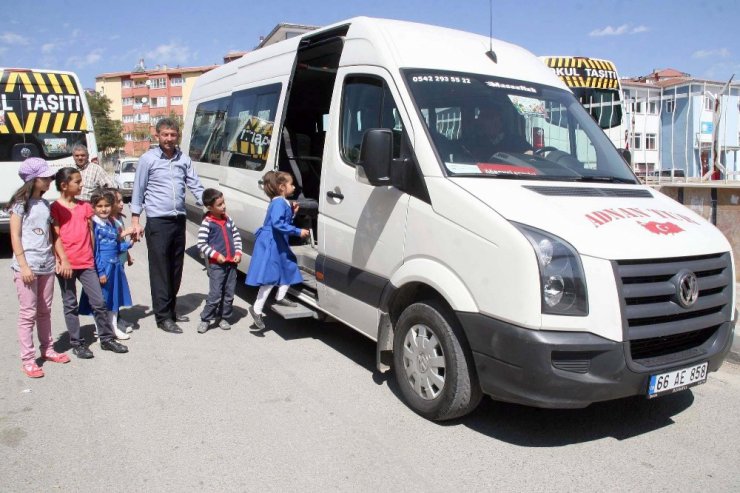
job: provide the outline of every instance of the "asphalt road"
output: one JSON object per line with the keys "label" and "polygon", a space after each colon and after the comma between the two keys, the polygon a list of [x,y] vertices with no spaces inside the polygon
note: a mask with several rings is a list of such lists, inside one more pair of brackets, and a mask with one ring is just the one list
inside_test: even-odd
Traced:
{"label": "asphalt road", "polygon": [[[136,305],[125,315],[140,325],[128,343],[130,354],[111,354],[92,344],[95,359],[62,365],[46,363],[46,377],[34,381],[21,373],[15,327],[17,300],[9,272],[10,250],[4,237],[0,249],[0,312],[5,330],[0,331],[0,491],[282,491],[286,490],[381,491],[736,491],[740,490],[740,367],[728,363],[703,385],[681,393],[651,401],[635,398],[594,405],[584,410],[566,411],[541,410],[485,400],[473,415],[441,425],[424,420],[404,406],[392,378],[374,371],[374,344],[343,325],[269,317],[265,333],[251,333],[246,308],[256,293],[240,285],[237,302],[240,319],[231,331],[215,329],[201,336],[195,329],[207,288],[206,274],[193,249],[189,248],[179,306],[193,318],[181,336],[156,330],[151,314],[145,247],[140,244],[132,251],[137,263],[127,271]],[[57,350],[69,349],[57,290],[53,312]],[[83,317],[83,329],[92,332],[92,319]],[[187,245],[194,245],[195,237],[190,231]]]}

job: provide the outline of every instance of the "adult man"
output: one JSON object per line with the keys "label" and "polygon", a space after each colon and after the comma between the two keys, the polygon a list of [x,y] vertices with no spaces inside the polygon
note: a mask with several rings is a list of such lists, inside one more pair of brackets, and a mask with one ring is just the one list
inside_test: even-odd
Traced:
{"label": "adult man", "polygon": [[[188,317],[176,315],[176,299],[181,283],[185,246],[186,219],[185,200],[186,186],[200,205],[204,188],[200,181],[189,157],[184,155],[177,146],[179,135],[179,126],[173,119],[163,118],[155,125],[160,147],[151,149],[140,157],[136,171],[131,203],[132,225],[138,238],[145,230],[147,243],[152,304],[157,326],[166,332],[183,333],[177,322],[188,322]],[[142,210],[146,212],[147,219],[145,229],[139,224]]]}
{"label": "adult man", "polygon": [[492,155],[498,152],[521,153],[532,153],[532,146],[511,127],[511,122],[506,125],[502,114],[504,110],[501,106],[480,107],[477,119],[473,122],[473,126],[466,136],[464,147],[477,161],[482,162],[490,161]]}
{"label": "adult man", "polygon": [[101,187],[116,188],[114,181],[98,164],[90,162],[88,150],[85,145],[78,143],[73,146],[72,155],[78,169],[82,177],[82,192],[77,198],[83,201],[89,202],[92,190]]}

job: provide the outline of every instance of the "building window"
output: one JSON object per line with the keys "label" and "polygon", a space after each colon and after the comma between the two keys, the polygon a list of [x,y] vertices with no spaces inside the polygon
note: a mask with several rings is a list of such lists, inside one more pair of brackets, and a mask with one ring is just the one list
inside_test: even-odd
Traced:
{"label": "building window", "polygon": [[138,80],[134,82],[134,87],[137,88],[147,87],[146,81],[144,80]]}
{"label": "building window", "polygon": [[137,123],[145,123],[149,122],[149,114],[147,113],[141,113],[139,114],[135,114],[134,117],[134,122]]}
{"label": "building window", "polygon": [[131,88],[132,86],[132,81],[130,80],[124,80],[122,84],[122,87],[125,88]]}
{"label": "building window", "polygon": [[656,150],[657,136],[655,133],[647,133],[645,137],[645,146],[646,150]]}
{"label": "building window", "polygon": [[675,109],[675,100],[671,99],[669,99],[665,101],[665,109],[666,113],[673,113]]}
{"label": "building window", "polygon": [[655,101],[650,101],[652,102],[648,102],[648,114],[658,114],[658,103]]}
{"label": "building window", "polygon": [[634,150],[638,150],[642,149],[642,134],[640,133],[635,133],[633,136],[633,143],[632,141],[633,146],[632,146]]}
{"label": "building window", "polygon": [[638,114],[642,114],[643,112],[643,106],[641,101],[636,101],[632,102],[632,113]]}
{"label": "building window", "polygon": [[171,96],[170,104],[173,105],[182,105],[182,97],[180,96],[173,96],[172,98]]}
{"label": "building window", "polygon": [[170,79],[170,85],[173,86],[181,86],[185,83],[184,82],[182,77],[174,77]]}
{"label": "building window", "polygon": [[134,120],[134,116],[132,115],[124,115],[122,118],[122,122],[125,123],[132,123]]}
{"label": "building window", "polygon": [[159,97],[152,98],[150,107],[158,107],[156,108],[165,107],[166,105],[166,100],[167,100],[166,96],[157,96]]}
{"label": "building window", "polygon": [[133,141],[133,135],[130,133],[125,133],[124,136],[124,140],[129,142],[132,141]]}
{"label": "building window", "polygon": [[129,106],[134,104],[134,99],[130,97],[128,97],[122,99],[122,105],[125,106]]}
{"label": "building window", "polygon": [[704,99],[704,109],[708,111],[713,111],[714,109],[714,99],[711,97],[705,94]]}

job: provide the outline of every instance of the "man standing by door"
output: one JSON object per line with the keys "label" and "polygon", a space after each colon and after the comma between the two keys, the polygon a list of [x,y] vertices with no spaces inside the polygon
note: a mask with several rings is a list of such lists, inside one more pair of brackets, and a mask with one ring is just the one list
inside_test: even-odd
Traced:
{"label": "man standing by door", "polygon": [[[155,125],[160,147],[151,149],[141,156],[136,171],[131,203],[132,225],[138,238],[145,232],[147,242],[152,303],[157,326],[168,333],[183,333],[177,322],[189,322],[188,317],[176,315],[176,298],[181,284],[185,247],[186,218],[185,201],[186,186],[200,205],[204,188],[200,181],[189,157],[185,156],[177,146],[179,135],[179,124],[170,118],[163,118]],[[146,228],[141,227],[140,216],[143,210],[146,214]]]}
{"label": "man standing by door", "polygon": [[86,146],[79,143],[73,146],[72,155],[76,165],[82,177],[82,192],[76,199],[89,202],[92,191],[99,187],[116,188],[114,181],[104,170],[100,165],[89,161],[89,153]]}

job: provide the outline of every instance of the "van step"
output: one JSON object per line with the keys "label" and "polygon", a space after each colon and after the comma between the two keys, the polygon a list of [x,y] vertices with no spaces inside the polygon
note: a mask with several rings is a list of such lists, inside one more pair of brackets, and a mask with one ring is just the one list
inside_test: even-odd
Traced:
{"label": "van step", "polygon": [[318,313],[312,309],[300,303],[299,302],[297,307],[291,307],[272,304],[271,309],[283,318],[286,319],[311,318],[318,318]]}

